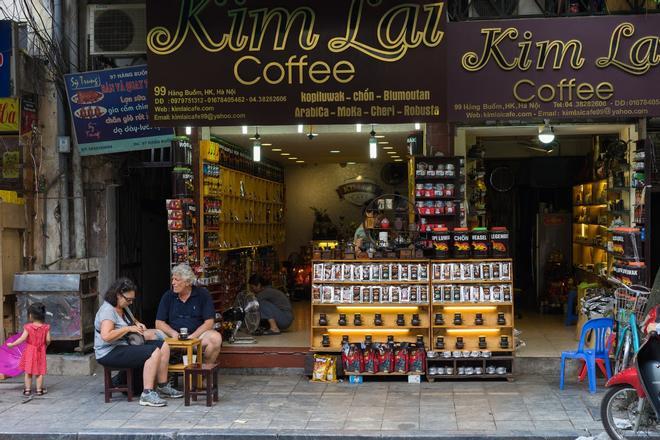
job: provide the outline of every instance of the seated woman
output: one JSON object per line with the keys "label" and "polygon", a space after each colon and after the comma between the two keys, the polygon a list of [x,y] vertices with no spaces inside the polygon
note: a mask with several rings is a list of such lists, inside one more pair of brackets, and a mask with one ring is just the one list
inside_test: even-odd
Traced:
{"label": "seated woman", "polygon": [[[162,397],[177,398],[183,397],[183,393],[171,387],[167,379],[167,372],[170,354],[169,346],[164,341],[154,340],[154,333],[139,322],[133,324],[127,316],[124,309],[131,305],[135,299],[137,289],[134,283],[126,278],[120,278],[113,283],[105,294],[104,300],[95,317],[95,337],[94,348],[97,362],[103,366],[119,368],[141,368],[143,373],[143,381],[144,389],[140,397],[139,404],[143,406],[151,406],[160,407],[168,404]],[[145,345],[129,345],[126,338],[127,334],[134,332],[147,336]]]}
{"label": "seated woman", "polygon": [[262,320],[267,320],[269,327],[263,334],[266,335],[277,335],[292,325],[294,318],[291,304],[287,296],[282,292],[268,285],[259,275],[254,274],[249,278],[248,285],[250,291],[254,293],[259,304],[259,309]]}

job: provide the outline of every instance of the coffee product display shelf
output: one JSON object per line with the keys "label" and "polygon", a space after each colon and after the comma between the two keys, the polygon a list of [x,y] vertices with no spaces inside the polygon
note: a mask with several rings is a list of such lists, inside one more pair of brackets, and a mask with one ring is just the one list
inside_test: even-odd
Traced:
{"label": "coffee product display shelf", "polygon": [[[356,260],[338,260],[313,260],[312,265],[312,294],[310,347],[314,351],[336,351],[341,348],[343,336],[347,336],[350,343],[364,342],[366,336],[372,336],[374,342],[385,342],[390,335],[397,342],[415,343],[420,335],[427,345],[430,326],[429,317],[429,260],[364,259]],[[362,325],[355,325],[355,319],[361,320]],[[345,325],[339,325],[340,319],[345,321]],[[419,325],[412,325],[413,320],[417,320]],[[375,325],[376,320],[380,321],[381,325]],[[364,280],[367,275],[370,279]]]}
{"label": "coffee product display shelf", "polygon": [[424,303],[410,303],[412,302],[404,303],[312,303],[313,307],[335,307],[355,309],[370,308],[399,308],[409,310],[413,308],[428,307],[428,301]]}
{"label": "coffee product display shelf", "polygon": [[321,284],[325,283],[340,284],[363,285],[372,285],[376,284],[383,285],[396,285],[400,284],[405,285],[405,284],[420,285],[427,285],[429,280],[417,281],[410,281],[404,280],[400,281],[376,280],[368,281],[334,281],[330,280],[326,281],[315,281],[315,283]]}
{"label": "coffee product display shelf", "polygon": [[[509,378],[513,370],[515,339],[514,341],[513,268],[512,259],[479,259],[473,258],[455,260],[431,261],[432,280],[430,286],[432,304],[430,318],[431,327],[429,348],[437,352],[452,351],[462,351],[479,352],[487,350],[507,355],[484,358],[452,358],[436,357],[427,359],[427,370],[438,363],[453,367],[452,374],[427,374],[428,380],[449,380],[467,378]],[[469,368],[479,367],[484,374],[458,374],[458,368],[463,364]],[[504,374],[486,374],[486,368],[491,365],[506,369]]]}
{"label": "coffee product display shelf", "polygon": [[419,376],[424,375],[424,372],[379,372],[375,373],[363,372],[359,373],[353,372],[344,372],[348,376]]}

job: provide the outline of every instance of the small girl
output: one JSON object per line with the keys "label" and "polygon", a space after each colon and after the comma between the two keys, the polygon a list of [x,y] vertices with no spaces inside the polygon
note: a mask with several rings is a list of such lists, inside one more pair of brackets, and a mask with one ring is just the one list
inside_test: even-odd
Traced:
{"label": "small girl", "polygon": [[23,352],[18,366],[25,371],[24,386],[23,396],[30,396],[32,388],[32,376],[36,374],[36,395],[41,396],[46,393],[43,383],[47,368],[46,359],[46,347],[51,341],[50,326],[44,322],[46,313],[45,305],[41,303],[34,303],[28,307],[28,318],[30,322],[24,326],[23,334],[16,340],[6,345],[11,348],[20,344],[27,340],[27,347]]}

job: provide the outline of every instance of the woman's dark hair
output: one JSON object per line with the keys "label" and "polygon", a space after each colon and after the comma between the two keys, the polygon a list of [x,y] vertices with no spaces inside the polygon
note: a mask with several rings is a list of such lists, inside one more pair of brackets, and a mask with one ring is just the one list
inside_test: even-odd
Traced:
{"label": "woman's dark hair", "polygon": [[127,292],[133,291],[137,291],[137,288],[134,282],[127,278],[123,277],[113,282],[106,292],[103,299],[114,307],[118,306],[117,305],[118,299],[118,295]]}
{"label": "woman's dark hair", "polygon": [[37,302],[30,305],[28,309],[28,314],[31,319],[37,321],[41,322],[45,322],[46,311],[45,304]]}
{"label": "woman's dark hair", "polygon": [[252,274],[249,279],[248,282],[249,285],[258,286],[256,285],[266,286],[267,282],[260,275],[256,274]]}

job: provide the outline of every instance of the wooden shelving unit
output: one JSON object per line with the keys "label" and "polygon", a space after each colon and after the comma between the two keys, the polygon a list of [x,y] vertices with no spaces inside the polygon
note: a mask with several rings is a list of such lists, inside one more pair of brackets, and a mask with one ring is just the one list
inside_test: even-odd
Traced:
{"label": "wooden shelving unit", "polygon": [[217,311],[231,306],[236,295],[253,269],[253,265],[259,263],[260,254],[267,249],[284,241],[284,183],[259,177],[252,173],[280,179],[282,175],[273,171],[273,166],[264,164],[254,165],[238,151],[214,141],[202,140],[195,156],[197,217],[198,253],[202,271],[199,282],[211,292]]}
{"label": "wooden shelving unit", "polygon": [[[431,313],[429,319],[431,327],[430,347],[437,352],[475,352],[490,351],[491,357],[487,358],[475,357],[427,358],[427,373],[431,367],[452,368],[452,374],[428,375],[429,380],[480,377],[496,378],[501,377],[510,378],[513,373],[515,342],[513,332],[514,328],[513,283],[513,264],[511,259],[466,259],[464,260],[431,261]],[[481,367],[484,374],[460,375],[458,368]],[[506,374],[485,374],[487,366],[502,367],[506,368]],[[483,321],[480,325],[476,321],[477,314],[481,315]],[[438,338],[442,339],[444,347],[437,346]],[[463,347],[457,346],[459,336],[463,341]],[[504,323],[498,323],[498,316],[504,316]],[[435,319],[438,315],[442,317],[441,323]],[[486,345],[479,346],[481,337]],[[505,339],[507,346],[501,345]]]}
{"label": "wooden shelving unit", "polygon": [[[429,326],[429,260],[382,260],[316,260],[312,262],[313,270],[311,320],[312,324],[310,346],[313,351],[335,352],[340,350],[342,335],[348,335],[350,342],[362,342],[366,335],[372,335],[374,342],[385,342],[388,335],[393,335],[396,342],[415,342],[420,334],[428,344]],[[354,316],[358,312],[362,320],[362,326],[354,326]],[[383,323],[380,327],[374,324],[374,318],[377,313],[381,315]],[[347,323],[344,327],[338,324],[340,314],[346,314]],[[326,314],[327,325],[319,325],[320,313]],[[405,324],[398,326],[396,322],[398,314],[403,314]],[[419,325],[412,326],[413,313],[419,315]],[[328,335],[330,344],[323,347],[322,340],[324,334]],[[363,280],[366,275],[369,279]]]}
{"label": "wooden shelving unit", "polygon": [[419,219],[420,238],[426,243],[425,250],[426,256],[434,256],[434,237],[439,233],[434,231],[440,227],[460,227],[463,210],[464,194],[462,189],[465,181],[461,171],[461,157],[414,157],[412,165],[414,176],[414,186],[411,190],[414,199],[415,213]]}
{"label": "wooden shelving unit", "polygon": [[611,262],[607,253],[608,229],[611,219],[611,214],[609,210],[610,196],[612,192],[608,190],[608,183],[607,178],[595,181],[573,186],[573,193],[572,256],[573,266],[600,276],[610,272]]}

